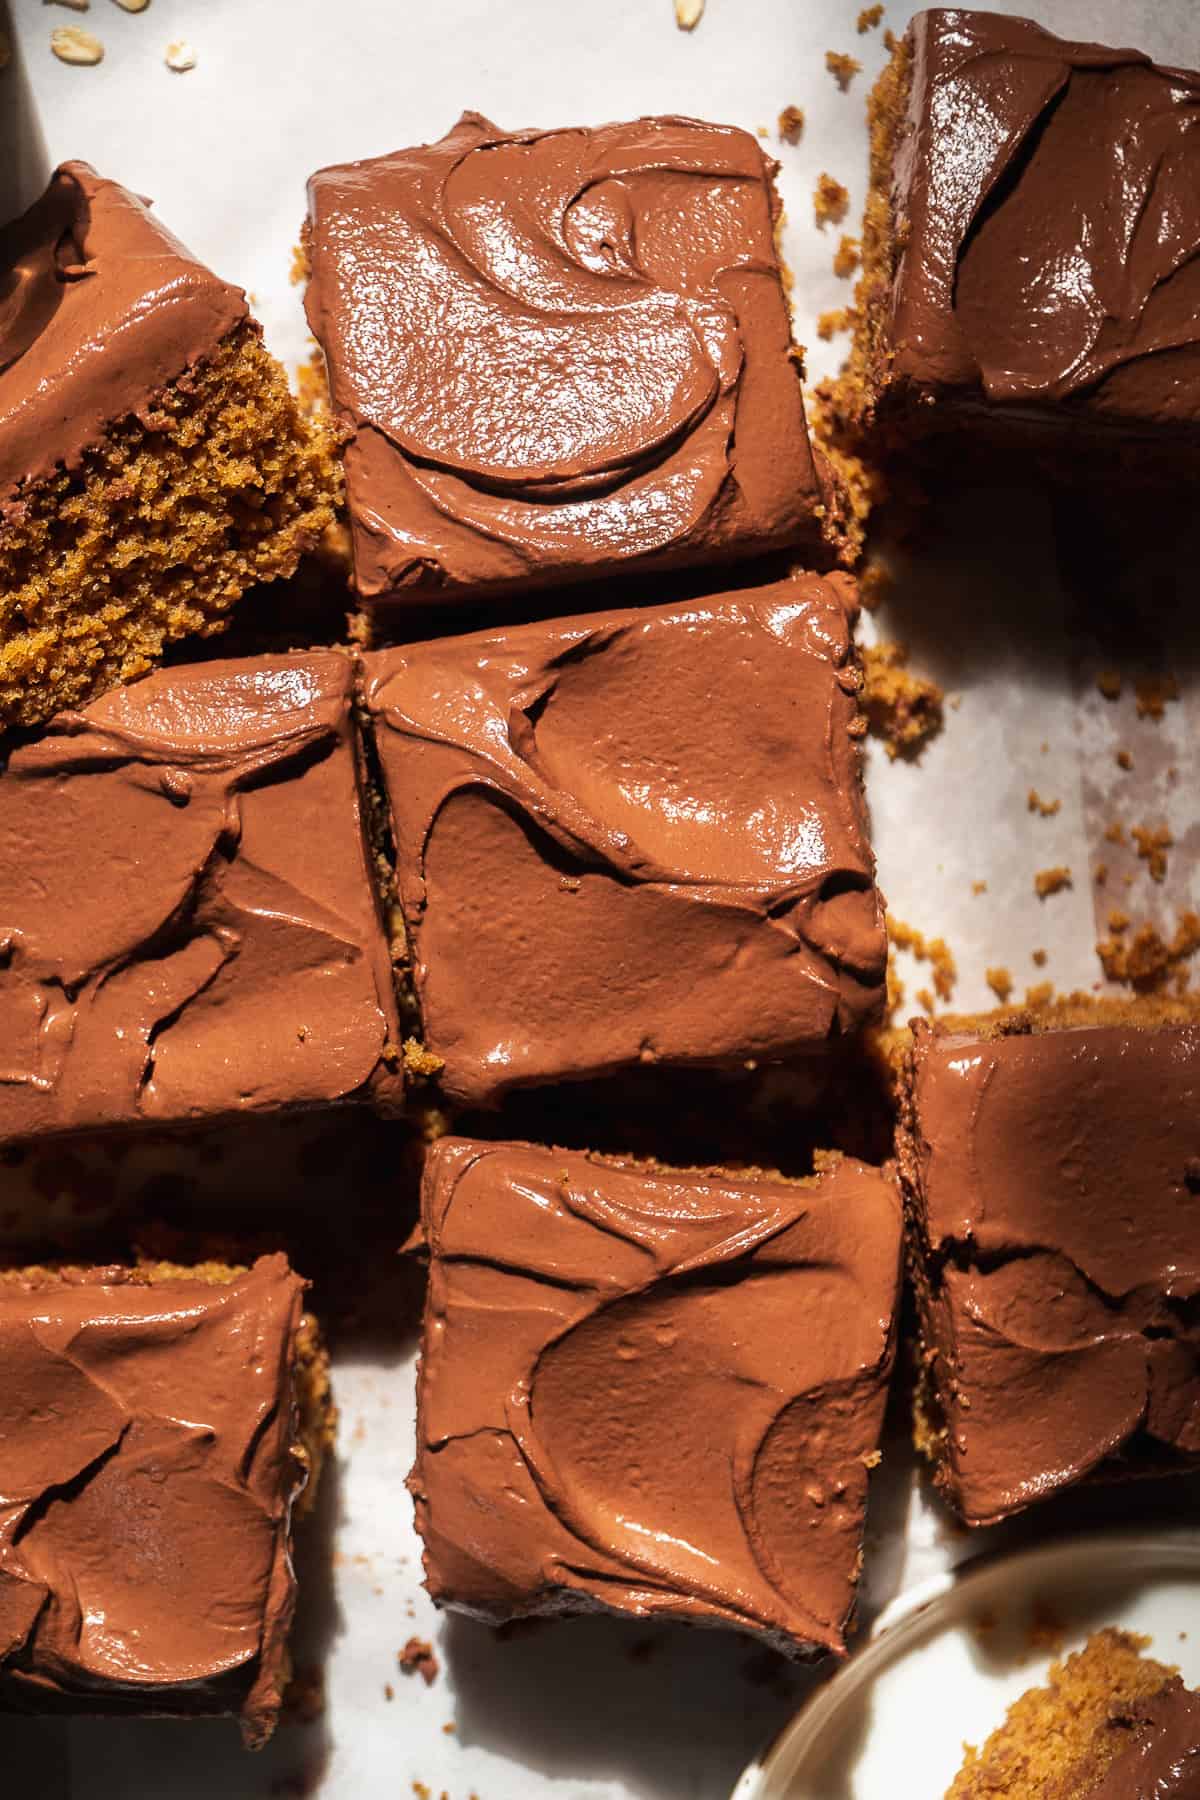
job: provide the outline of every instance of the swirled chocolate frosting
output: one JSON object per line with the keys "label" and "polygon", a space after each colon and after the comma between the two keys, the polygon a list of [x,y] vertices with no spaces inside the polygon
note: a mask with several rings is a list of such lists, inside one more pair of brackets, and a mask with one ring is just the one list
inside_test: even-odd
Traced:
{"label": "swirled chocolate frosting", "polygon": [[1200,74],[1156,65],[1140,52],[1060,39],[1028,20],[955,9],[921,13],[910,27],[911,77],[907,117],[896,148],[892,199],[898,258],[889,329],[893,385],[917,402],[966,401],[1017,421],[1055,418],[1142,432],[1200,428]]}
{"label": "swirled chocolate frosting", "polygon": [[157,672],[74,713],[60,714],[40,737],[15,749],[0,777],[0,1140],[58,1131],[179,1121],[334,1102],[393,1085],[384,1060],[397,1039],[391,972],[364,835],[352,707],[355,670],[348,656],[325,652],[209,662]]}
{"label": "swirled chocolate frosting", "polygon": [[458,1101],[489,1104],[514,1086],[595,1076],[648,1063],[727,1066],[809,1050],[855,1028],[880,1007],[886,954],[883,918],[866,831],[856,736],[858,675],[849,644],[850,578],[808,576],[673,605],[590,615],[379,651],[365,657],[366,687],[394,824],[398,880],[426,1046],[444,1060],[443,1090]]}
{"label": "swirled chocolate frosting", "polygon": [[295,1430],[292,1372],[304,1284],[276,1254],[225,1283],[193,1278],[186,1271],[149,1282],[122,1268],[98,1268],[0,1277],[0,1358],[6,1374],[0,1399],[0,1707],[31,1711],[192,1714],[240,1712],[249,1743],[269,1736],[279,1707],[295,1588],[289,1557],[290,1509],[304,1472],[292,1454]]}
{"label": "swirled chocolate frosting", "polygon": [[857,1576],[869,1463],[874,1461],[893,1352],[901,1235],[899,1193],[882,1172],[837,1159],[809,1183],[683,1170],[519,1144],[442,1139],[428,1157],[421,1210],[431,1268],[419,1380],[418,1457],[411,1480],[429,1590],[436,1601],[490,1619],[602,1609],[743,1627],[792,1654],[841,1649]]}
{"label": "swirled chocolate frosting", "polygon": [[1158,1693],[1128,1705],[1118,1704],[1106,1735],[1116,1737],[1121,1746],[1099,1779],[1086,1790],[1086,1800],[1200,1800],[1200,1693],[1187,1689],[1177,1676]]}
{"label": "swirled chocolate frosting", "polygon": [[145,202],[82,162],[67,162],[57,169],[45,193],[25,214],[0,230],[0,515],[19,502],[21,485],[51,473],[57,463],[71,468],[114,420],[145,412],[161,389],[207,355],[248,315],[244,293],[214,276],[156,219]]}
{"label": "swirled chocolate frosting", "polygon": [[1113,1023],[1011,1035],[976,1035],[917,1023],[898,1148],[911,1204],[922,1322],[937,1412],[944,1429],[939,1477],[958,1510],[972,1524],[990,1523],[1097,1471],[1171,1471],[1200,1461],[1200,1023],[1145,1028]]}
{"label": "swirled chocolate frosting", "polygon": [[326,356],[334,407],[350,433],[345,462],[357,590],[371,607],[440,589],[477,590],[737,556],[834,536],[829,472],[811,454],[775,239],[771,168],[755,139],[742,131],[673,117],[588,129],[506,133],[470,112],[437,144],[321,171],[310,179],[308,318]]}

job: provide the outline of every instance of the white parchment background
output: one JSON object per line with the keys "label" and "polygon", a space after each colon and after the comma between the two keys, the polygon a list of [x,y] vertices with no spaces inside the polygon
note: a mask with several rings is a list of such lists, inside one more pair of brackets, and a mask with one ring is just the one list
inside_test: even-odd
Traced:
{"label": "white parchment background", "polygon": [[[292,365],[308,350],[299,299],[287,278],[311,169],[440,136],[467,106],[510,126],[572,124],[674,110],[766,130],[781,168],[797,326],[815,377],[833,371],[845,345],[817,342],[815,316],[850,299],[830,267],[840,231],[815,229],[811,195],[821,169],[851,186],[853,231],[865,184],[865,92],[884,58],[880,32],[856,36],[857,0],[712,0],[697,31],[680,33],[669,0],[158,0],[137,16],[96,0],[86,17],[40,0],[7,0],[17,60],[0,78],[0,196],[6,216],[34,195],[54,161],[76,155],[154,199],[163,217],[206,261],[250,290],[272,347]],[[397,1800],[420,1783],[451,1800],[723,1796],[758,1743],[786,1718],[803,1686],[734,1637],[584,1620],[502,1639],[466,1621],[438,1621],[419,1587],[419,1553],[402,1484],[412,1456],[412,1342],[343,1359],[335,1371],[343,1419],[341,1467],[322,1498],[324,1534],[310,1535],[303,1639],[325,1658],[330,1704],[319,1722],[285,1725],[262,1757],[243,1756],[231,1725],[0,1722],[0,1790],[59,1800],[198,1800],[317,1793],[335,1800]],[[953,698],[945,731],[914,767],[870,753],[869,784],[882,882],[895,915],[950,942],[961,970],[956,1003],[986,1004],[985,967],[1007,964],[1018,989],[1049,976],[1062,989],[1096,982],[1096,913],[1119,903],[1139,917],[1195,903],[1198,710],[1194,690],[1159,723],[1137,719],[1129,688],[1114,707],[1095,692],[1094,669],[1109,660],[1070,633],[1050,504],[1035,497],[978,492],[907,572],[888,609],[865,627],[909,640],[916,667],[944,681]],[[914,1487],[900,1429],[873,1497],[867,1607],[997,1536],[963,1539]],[[1135,43],[1167,61],[1200,64],[1200,16],[1194,0],[1041,0],[1037,16],[1060,33]],[[1089,872],[1109,818],[1171,825],[1181,845],[1160,890],[1133,859],[1111,851],[1113,890],[1098,909]],[[108,52],[100,68],[66,68],[50,55],[49,32],[77,24],[100,35]],[[395,1652],[412,1632],[434,1639],[443,1671],[432,1689],[396,1671]],[[1055,863],[1072,867],[1073,887],[1043,903],[1033,895],[1032,873]],[[844,96],[823,66],[826,49],[853,53],[865,68]],[[778,144],[774,121],[788,103],[802,105],[808,121],[799,147]],[[1091,1512],[1196,1505],[1149,1492],[1091,1504]],[[162,53],[178,37],[195,46],[196,69],[172,75]],[[1122,790],[1113,751],[1132,749],[1138,786]],[[1030,786],[1062,807],[1044,820],[1025,808]],[[1171,667],[1176,645],[1150,646],[1147,667]],[[1043,1531],[1071,1523],[1070,1509],[1034,1522]],[[922,1795],[916,1764],[896,1793]],[[884,22],[900,32],[908,16],[889,9]]]}

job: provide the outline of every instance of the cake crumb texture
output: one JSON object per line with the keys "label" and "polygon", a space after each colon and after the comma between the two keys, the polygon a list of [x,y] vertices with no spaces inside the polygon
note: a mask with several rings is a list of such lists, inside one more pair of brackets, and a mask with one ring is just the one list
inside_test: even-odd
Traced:
{"label": "cake crumb texture", "polygon": [[863,703],[871,733],[882,741],[890,758],[914,758],[942,728],[944,721],[944,694],[934,681],[909,673],[907,646],[894,642],[881,642],[862,648],[861,655],[864,673]]}
{"label": "cake crumb texture", "polygon": [[845,219],[849,205],[849,193],[846,187],[825,171],[818,176],[814,197],[814,211],[817,224],[822,227],[829,222],[840,224]]}
{"label": "cake crumb texture", "polygon": [[248,322],[228,335],[209,362],[187,371],[158,396],[154,413],[118,420],[72,471],[61,469],[23,490],[0,518],[0,726],[33,725],[145,673],[170,642],[188,634],[210,635],[224,628],[233,605],[249,586],[289,575],[333,520],[339,481],[329,432],[303,422],[280,367],[262,346],[256,327]]}

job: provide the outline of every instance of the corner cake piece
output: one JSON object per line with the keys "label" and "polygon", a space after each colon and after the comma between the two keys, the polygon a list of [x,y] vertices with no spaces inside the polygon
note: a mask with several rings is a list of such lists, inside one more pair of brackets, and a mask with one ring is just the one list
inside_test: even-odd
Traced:
{"label": "corner cake piece", "polygon": [[426,1048],[443,1060],[442,1089],[454,1101],[488,1105],[516,1086],[601,1075],[647,1063],[729,1066],[815,1049],[874,1015],[881,1005],[887,947],[861,792],[857,669],[848,637],[854,583],[840,576],[805,577],[667,606],[629,609],[396,648],[365,656],[366,690],[394,825],[398,882]]}
{"label": "corner cake piece", "polygon": [[1010,1707],[1005,1721],[978,1752],[969,1746],[966,1760],[945,1800],[1195,1800],[1200,1794],[1200,1693],[1187,1689],[1176,1670],[1141,1655],[1148,1640],[1109,1627],[1094,1634],[1083,1649],[1051,1667],[1048,1687],[1029,1690]]}
{"label": "corner cake piece", "polygon": [[288,1677],[287,1639],[296,1595],[290,1555],[293,1504],[312,1492],[333,1431],[325,1358],[313,1321],[302,1313],[303,1281],[275,1254],[244,1270],[229,1266],[29,1269],[0,1272],[0,1362],[6,1372],[0,1410],[0,1710],[188,1716],[239,1713],[246,1742],[255,1748],[270,1736]]}
{"label": "corner cake piece", "polygon": [[945,430],[970,441],[1046,451],[1061,474],[1075,453],[1137,452],[1127,466],[1135,468],[1151,442],[1169,459],[1200,447],[1200,134],[1195,130],[1200,74],[1156,65],[1139,52],[1059,39],[1027,19],[941,8],[917,15],[871,97],[872,179],[866,215],[857,340],[848,375],[838,384],[838,406],[860,426],[874,421],[893,445]]}
{"label": "corner cake piece", "polygon": [[371,1092],[387,1105],[398,1099],[400,1080],[389,1073],[398,1034],[392,973],[365,835],[353,715],[354,665],[347,655],[320,652],[197,664],[161,671],[52,722],[41,737],[14,750],[0,777],[0,1142],[53,1132],[164,1123],[349,1100]]}
{"label": "corner cake piece", "polygon": [[520,1144],[441,1139],[429,1154],[421,1198],[430,1271],[418,1389],[418,1456],[411,1479],[429,1592],[437,1603],[492,1620],[599,1610],[743,1628],[792,1656],[842,1650],[858,1574],[869,1467],[875,1463],[893,1352],[900,1273],[901,1207],[894,1183],[880,1170],[832,1156],[810,1180],[689,1169]]}
{"label": "corner cake piece", "polygon": [[938,1486],[968,1524],[989,1524],[1090,1475],[1166,1474],[1200,1466],[1200,1008],[1183,1002],[1095,1002],[1026,1015],[1018,1011],[936,1025],[917,1021],[904,1078],[897,1148],[905,1189],[923,1348],[917,1439],[935,1463]]}
{"label": "corner cake piece", "polygon": [[507,133],[469,112],[440,143],[319,171],[310,181],[308,318],[326,358],[334,410],[350,434],[344,458],[356,587],[376,625],[398,624],[402,607],[433,598],[740,557],[796,545],[830,558],[845,548],[831,473],[810,446],[775,234],[779,210],[770,163],[753,137],[739,130],[671,116],[591,129]]}
{"label": "corner cake piece", "polygon": [[242,291],[215,278],[156,220],[143,201],[79,161],[59,167],[41,199],[0,233],[0,727],[35,724],[146,671],[174,638],[218,631],[245,588],[291,572],[329,524],[340,479],[328,429],[302,420],[279,365],[266,353]]}

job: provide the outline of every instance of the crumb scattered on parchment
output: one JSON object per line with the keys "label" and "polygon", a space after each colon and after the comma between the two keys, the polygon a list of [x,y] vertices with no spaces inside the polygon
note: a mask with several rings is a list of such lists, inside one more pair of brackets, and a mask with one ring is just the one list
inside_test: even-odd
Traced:
{"label": "crumb scattered on parchment", "polygon": [[386,1701],[390,1702],[394,1701],[395,1695],[394,1686],[390,1683],[384,1683],[384,1696]]}
{"label": "crumb scattered on parchment", "polygon": [[821,313],[818,317],[816,327],[818,337],[824,341],[830,341],[835,334],[849,330],[853,322],[854,316],[853,310],[849,308],[840,308]]}
{"label": "crumb scattered on parchment", "polygon": [[1138,992],[1160,992],[1173,978],[1179,987],[1186,987],[1188,972],[1183,966],[1200,948],[1200,915],[1190,909],[1179,913],[1174,935],[1168,941],[1152,924],[1145,924],[1127,936],[1127,927],[1096,944],[1097,954],[1108,980],[1131,986]]}
{"label": "crumb scattered on parchment", "polygon": [[915,999],[928,1016],[933,1016],[935,1009],[935,1002],[932,992],[927,988],[923,987],[915,991]]}
{"label": "crumb scattered on parchment", "polygon": [[1011,972],[1005,967],[989,967],[985,972],[986,982],[1002,1005],[1007,1003],[1011,996],[1014,984]]}
{"label": "crumb scattered on parchment", "polygon": [[924,745],[941,730],[944,722],[944,696],[938,684],[907,672],[908,650],[902,643],[882,642],[862,648],[863,680],[862,701],[871,734],[882,741],[890,758],[918,756]]}
{"label": "crumb scattered on parchment", "polygon": [[1032,813],[1037,813],[1043,817],[1050,817],[1058,813],[1061,807],[1061,799],[1047,800],[1041,797],[1036,789],[1031,787],[1028,792],[1027,803],[1028,810]]}
{"label": "crumb scattered on parchment", "polygon": [[1108,922],[1109,930],[1114,933],[1120,933],[1127,929],[1132,921],[1130,915],[1122,909],[1114,907],[1109,911]]}
{"label": "crumb scattered on parchment", "polygon": [[444,1066],[444,1060],[428,1049],[414,1038],[410,1037],[403,1042],[403,1061],[405,1072],[411,1076],[430,1078],[439,1073]]}
{"label": "crumb scattered on parchment", "polygon": [[869,30],[879,27],[884,11],[884,6],[880,4],[873,4],[859,12],[856,23],[856,28],[859,35],[865,35]]}
{"label": "crumb scattered on parchment", "polygon": [[843,234],[837,251],[834,256],[832,266],[835,276],[842,279],[847,279],[855,273],[861,264],[861,245],[859,239],[851,235]]}
{"label": "crumb scattered on parchment", "polygon": [[307,243],[300,242],[292,246],[289,270],[289,283],[294,286],[307,284],[311,276],[311,261]]}
{"label": "crumb scattered on parchment", "polygon": [[139,13],[145,11],[150,4],[150,0],[116,0],[117,4],[124,10],[131,13]]}
{"label": "crumb scattered on parchment", "polygon": [[928,961],[933,973],[933,985],[939,997],[944,1001],[949,1001],[957,978],[956,961],[942,937],[929,939],[919,930],[888,914],[886,920],[889,941],[896,949],[909,951],[920,961]]}
{"label": "crumb scattered on parchment", "polygon": [[1139,678],[1135,683],[1136,708],[1138,717],[1162,720],[1166,704],[1179,701],[1180,693],[1177,678],[1169,676]]}
{"label": "crumb scattered on parchment", "polygon": [[814,195],[814,210],[816,222],[820,228],[830,222],[839,224],[845,219],[849,206],[849,193],[847,188],[826,172],[822,172],[818,177]]}
{"label": "crumb scattered on parchment", "polygon": [[679,29],[690,32],[699,24],[705,10],[705,0],[674,0],[675,21]]}
{"label": "crumb scattered on parchment", "polygon": [[295,1669],[285,1691],[283,1703],[284,1712],[290,1720],[301,1723],[311,1723],[324,1714],[326,1705],[324,1669],[318,1664],[305,1664]]}
{"label": "crumb scattered on parchment", "polygon": [[883,40],[884,47],[889,56],[895,52],[898,41],[890,28],[885,28],[883,35]]}
{"label": "crumb scattered on parchment", "polygon": [[861,65],[853,56],[828,50],[825,55],[825,68],[833,75],[842,93],[847,92],[855,76],[861,69]]}
{"label": "crumb scattered on parchment", "polygon": [[296,372],[296,394],[299,407],[305,416],[311,418],[329,410],[330,401],[327,370],[324,357],[319,348],[314,347],[305,363],[300,364]]}
{"label": "crumb scattered on parchment", "polygon": [[442,1726],[443,1735],[452,1736],[456,1735],[457,1727],[455,1721],[447,1721]]}
{"label": "crumb scattered on parchment", "polygon": [[1122,677],[1119,671],[1112,669],[1105,669],[1098,672],[1096,676],[1096,687],[1106,700],[1114,701],[1119,698],[1122,690]]}
{"label": "crumb scattered on parchment", "polygon": [[1072,885],[1071,874],[1069,867],[1059,865],[1037,872],[1034,878],[1034,889],[1039,899],[1044,899]]}
{"label": "crumb scattered on parchment", "polygon": [[1115,759],[1117,764],[1123,771],[1130,771],[1133,767],[1133,757],[1131,751],[1123,747],[1116,750]]}
{"label": "crumb scattered on parchment", "polygon": [[1147,827],[1134,825],[1131,829],[1131,835],[1136,845],[1138,858],[1147,862],[1150,876],[1156,882],[1164,882],[1167,871],[1167,852],[1174,844],[1173,836],[1167,826]]}
{"label": "crumb scattered on parchment", "polygon": [[1097,886],[1103,886],[1106,884],[1108,872],[1108,866],[1106,862],[1101,861],[1095,865],[1093,877],[1094,881]]}
{"label": "crumb scattered on parchment", "polygon": [[1043,948],[1035,948],[1032,953],[1032,960],[1036,967],[1045,967],[1047,960],[1047,951]]}
{"label": "crumb scattered on parchment", "polygon": [[1124,845],[1127,841],[1124,825],[1118,820],[1113,820],[1106,828],[1104,834],[1105,840],[1116,845]]}
{"label": "crumb scattered on parchment", "polygon": [[103,43],[95,35],[80,28],[71,26],[55,28],[50,35],[50,46],[55,56],[64,63],[77,66],[95,66],[102,61],[105,53]]}
{"label": "crumb scattered on parchment", "polygon": [[987,892],[988,883],[984,880],[980,879],[972,882],[971,887],[972,894],[977,896]]}
{"label": "crumb scattered on parchment", "polygon": [[1049,1006],[1054,998],[1054,990],[1053,983],[1049,981],[1044,982],[1026,988],[1024,1002],[1025,1006],[1035,1010]]}
{"label": "crumb scattered on parchment", "polygon": [[175,40],[167,46],[164,58],[167,67],[174,72],[180,73],[192,71],[197,66],[197,55],[190,43],[185,40]]}
{"label": "crumb scattered on parchment", "polygon": [[778,115],[777,128],[780,139],[792,145],[798,144],[803,134],[805,119],[804,111],[796,105],[787,105]]}
{"label": "crumb scattered on parchment", "polygon": [[439,1673],[439,1664],[430,1642],[413,1635],[397,1654],[398,1666],[405,1675],[419,1674],[427,1686],[433,1685]]}
{"label": "crumb scattered on parchment", "polygon": [[417,1800],[432,1800],[432,1791],[427,1784],[422,1781],[415,1779],[412,1782],[412,1790]]}
{"label": "crumb scattered on parchment", "polygon": [[893,583],[893,577],[890,572],[883,564],[876,562],[863,571],[859,578],[859,598],[861,606],[868,612],[874,612],[885,598]]}

